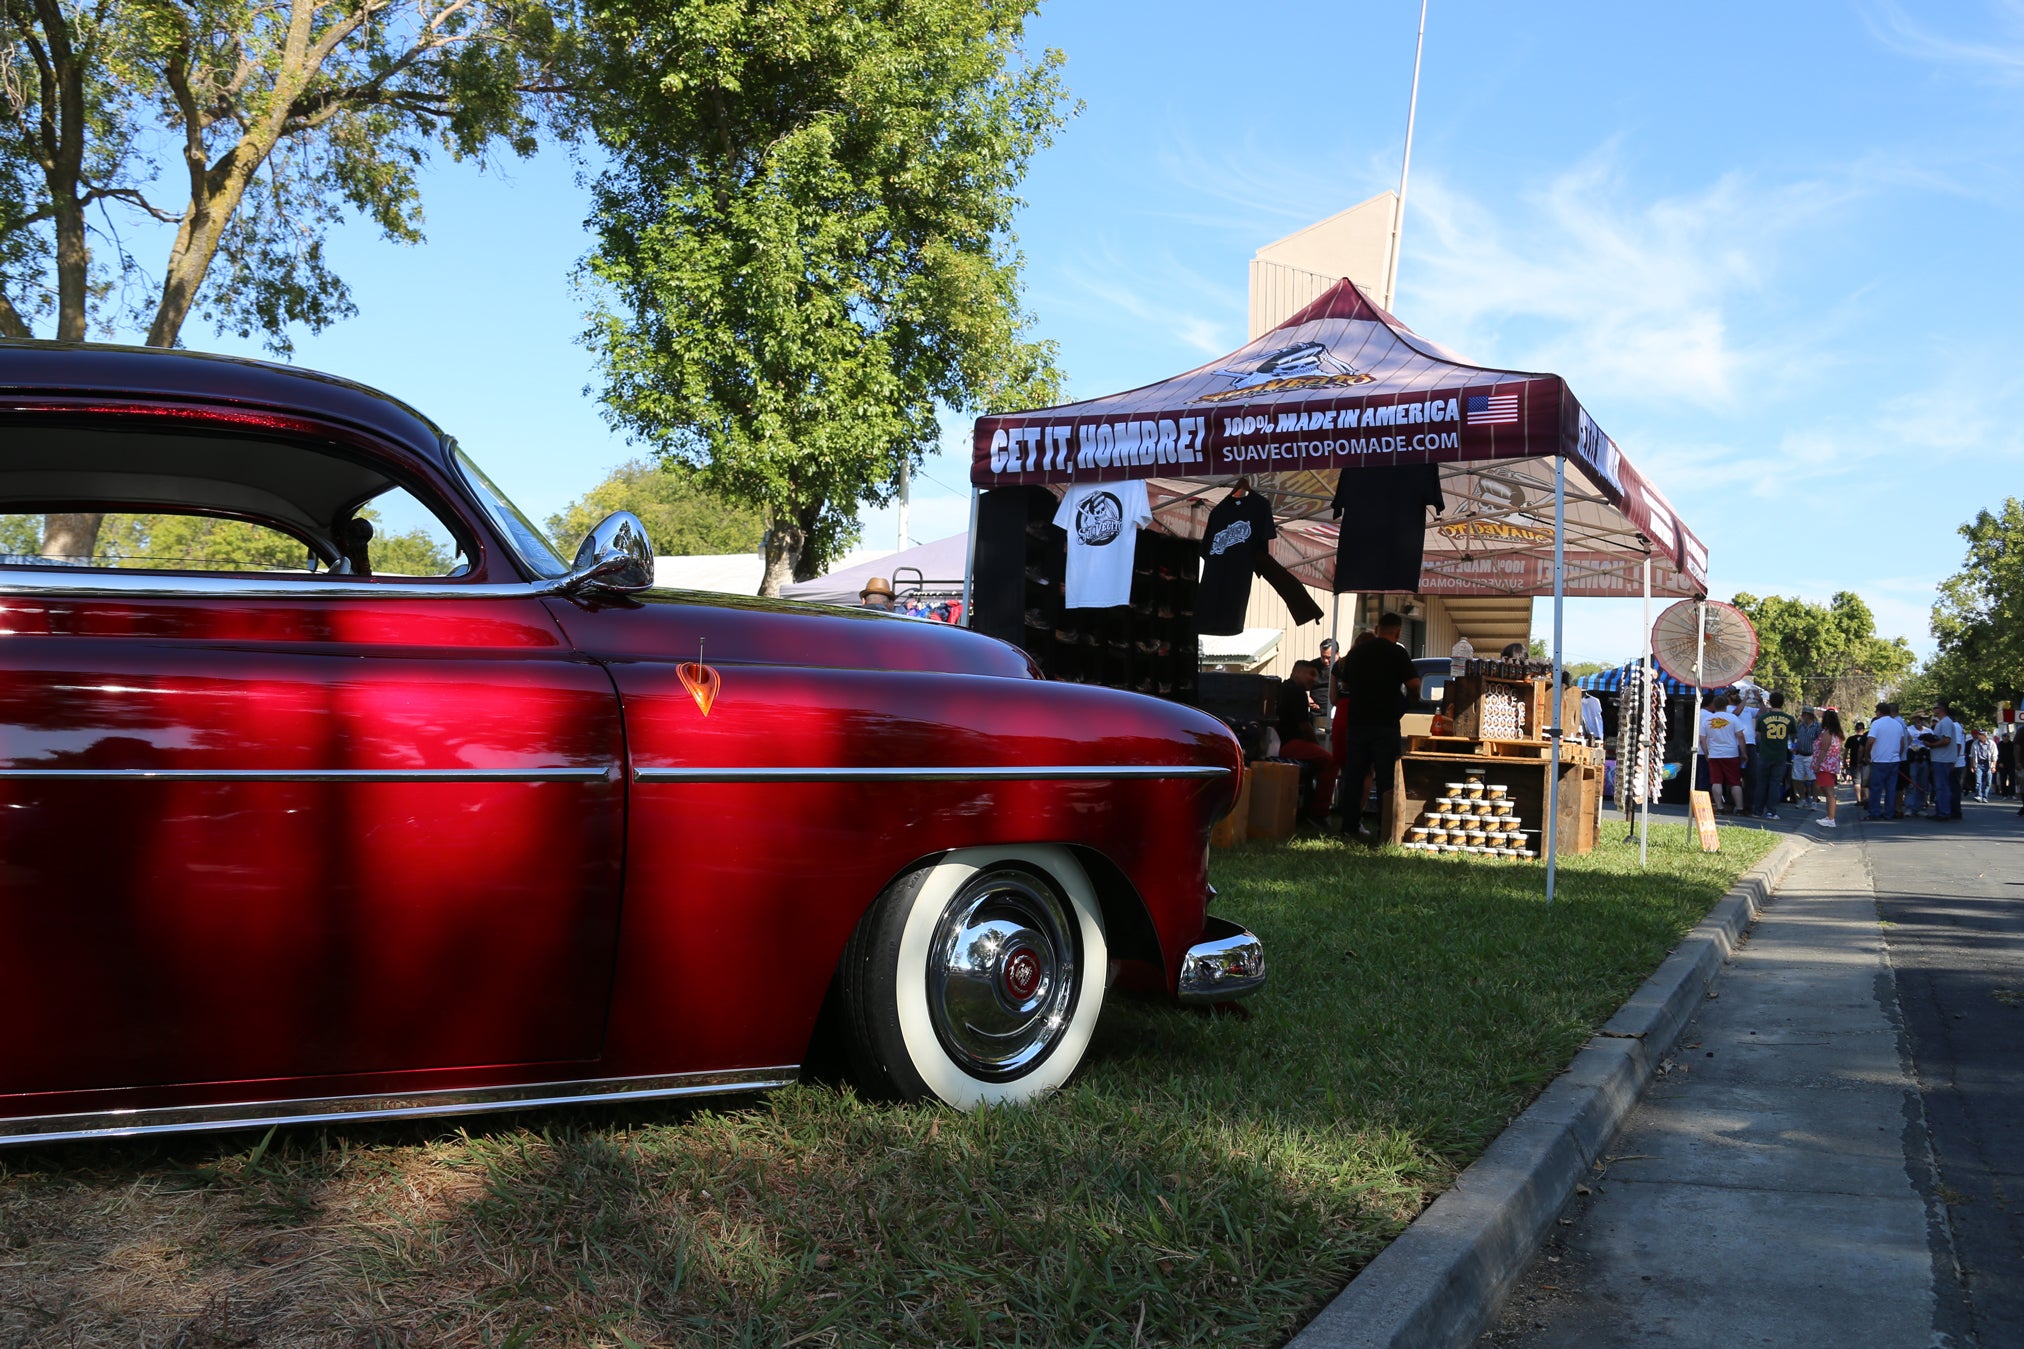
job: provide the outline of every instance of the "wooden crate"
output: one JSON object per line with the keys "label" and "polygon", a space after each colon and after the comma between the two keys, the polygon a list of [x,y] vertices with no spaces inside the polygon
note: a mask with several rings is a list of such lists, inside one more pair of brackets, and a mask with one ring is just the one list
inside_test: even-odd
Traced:
{"label": "wooden crate", "polygon": [[1211,846],[1225,848],[1244,843],[1247,838],[1252,787],[1255,774],[1247,769],[1244,774],[1237,799],[1231,811],[1212,827]]}
{"label": "wooden crate", "polygon": [[[1546,743],[1552,722],[1551,680],[1543,678],[1507,678],[1498,676],[1466,675],[1450,681],[1448,694],[1457,732],[1456,738],[1488,744]],[[1486,734],[1485,696],[1515,698],[1520,707],[1516,735]],[[1580,689],[1570,685],[1562,690],[1561,727],[1568,734],[1580,730]]]}
{"label": "wooden crate", "polygon": [[[1393,843],[1403,842],[1408,828],[1425,812],[1431,801],[1445,794],[1445,783],[1471,773],[1481,773],[1486,783],[1503,784],[1527,835],[1527,844],[1544,855],[1550,762],[1545,758],[1494,757],[1471,753],[1408,752],[1394,766],[1394,790],[1388,797],[1383,836]],[[1560,769],[1559,851],[1564,855],[1586,854],[1596,846],[1600,825],[1602,766],[1564,759]]]}
{"label": "wooden crate", "polygon": [[1293,763],[1264,760],[1253,764],[1247,776],[1251,790],[1246,831],[1249,838],[1281,841],[1291,838],[1296,830],[1300,781],[1300,767]]}

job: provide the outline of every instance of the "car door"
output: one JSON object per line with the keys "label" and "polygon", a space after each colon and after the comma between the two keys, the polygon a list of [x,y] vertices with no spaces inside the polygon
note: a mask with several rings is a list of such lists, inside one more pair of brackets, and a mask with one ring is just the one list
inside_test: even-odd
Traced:
{"label": "car door", "polygon": [[623,747],[616,693],[605,671],[575,654],[539,601],[512,588],[333,585],[323,592],[227,577],[186,578],[108,570],[89,594],[45,585],[45,568],[0,566],[0,1026],[0,1096],[200,1082],[255,1083],[236,1094],[289,1095],[288,1080],[324,1079],[330,1091],[457,1083],[446,1068],[566,1078],[600,1054],[617,936],[624,825]]}
{"label": "car door", "polygon": [[9,1027],[0,1061],[0,1094],[193,1081],[264,1079],[592,1059],[599,1053],[615,941],[623,823],[616,696],[605,673],[575,659],[533,601],[329,601],[220,610],[213,602],[161,599],[71,601],[15,594],[0,602],[0,699],[0,1023]]}

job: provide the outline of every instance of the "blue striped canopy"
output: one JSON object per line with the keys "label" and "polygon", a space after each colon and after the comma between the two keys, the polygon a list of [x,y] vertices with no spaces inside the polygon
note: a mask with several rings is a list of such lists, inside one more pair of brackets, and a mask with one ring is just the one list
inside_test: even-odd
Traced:
{"label": "blue striped canopy", "polygon": [[[1636,667],[1632,664],[1626,666],[1581,677],[1574,682],[1578,687],[1597,692],[1618,692],[1629,677],[1629,672]],[[1681,683],[1654,665],[1654,672],[1666,692],[1673,695],[1692,696],[1695,691],[1691,685]]]}

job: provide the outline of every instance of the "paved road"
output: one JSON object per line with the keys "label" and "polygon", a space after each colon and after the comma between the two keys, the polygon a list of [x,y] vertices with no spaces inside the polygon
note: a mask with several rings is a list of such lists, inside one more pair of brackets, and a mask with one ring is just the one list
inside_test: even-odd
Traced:
{"label": "paved road", "polygon": [[1965,1344],[2024,1347],[2024,824],[2013,804],[1969,802],[1960,823],[1903,822],[1865,825],[1867,855],[1923,1104],[1957,1273]]}
{"label": "paved road", "polygon": [[1978,1349],[2024,1345],[2024,846],[2024,825],[2012,804],[1968,804],[1960,825],[1911,820],[1840,829],[1803,857],[1651,1090],[1482,1345],[1508,1347],[1753,1344]]}

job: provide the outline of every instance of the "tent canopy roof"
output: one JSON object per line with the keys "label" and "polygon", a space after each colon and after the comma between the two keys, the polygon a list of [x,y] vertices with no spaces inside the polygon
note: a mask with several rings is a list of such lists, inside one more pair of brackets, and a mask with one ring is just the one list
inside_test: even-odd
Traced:
{"label": "tent canopy roof", "polygon": [[1532,595],[1552,593],[1555,458],[1566,460],[1566,594],[1637,595],[1642,588],[1639,564],[1650,554],[1654,594],[1705,596],[1707,549],[1573,398],[1561,377],[1478,367],[1415,334],[1344,278],[1293,317],[1225,358],[1136,390],[1054,408],[980,418],[974,428],[972,482],[977,487],[1147,479],[1157,529],[1199,538],[1209,510],[1240,476],[1270,497],[1281,532],[1273,554],[1306,583],[1332,590],[1339,527],[1331,507],[1344,474],[1371,465],[1437,463],[1446,506],[1428,528],[1419,594]]}
{"label": "tent canopy roof", "polygon": [[903,594],[914,587],[935,594],[961,594],[966,563],[968,536],[966,532],[894,552],[878,554],[866,560],[855,561],[809,581],[792,583],[782,588],[782,597],[810,602],[858,605],[862,589],[874,576],[886,578],[895,590]]}

